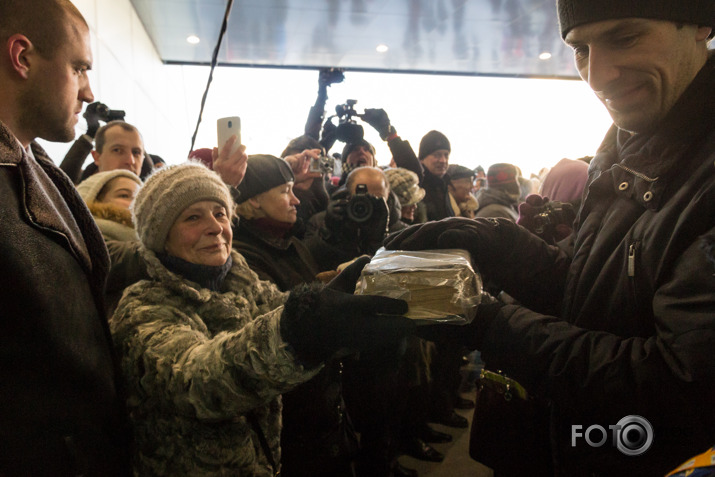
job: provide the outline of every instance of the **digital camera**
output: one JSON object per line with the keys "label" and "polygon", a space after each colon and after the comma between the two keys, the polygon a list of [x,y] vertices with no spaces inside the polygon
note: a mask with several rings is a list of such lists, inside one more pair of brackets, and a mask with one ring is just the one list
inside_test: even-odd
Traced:
{"label": "digital camera", "polygon": [[329,156],[321,155],[317,158],[311,158],[308,171],[312,173],[331,174],[333,173],[335,163],[335,159]]}
{"label": "digital camera", "polygon": [[357,224],[362,224],[368,222],[376,222],[385,217],[387,211],[385,201],[368,193],[366,184],[358,184],[355,193],[348,202],[346,208],[346,215],[348,219]]}

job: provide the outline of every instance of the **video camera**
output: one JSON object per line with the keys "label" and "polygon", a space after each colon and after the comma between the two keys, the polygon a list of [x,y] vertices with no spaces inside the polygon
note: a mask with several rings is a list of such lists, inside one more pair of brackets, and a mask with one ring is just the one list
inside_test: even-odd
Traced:
{"label": "video camera", "polygon": [[363,127],[352,118],[360,116],[354,108],[357,100],[348,99],[345,104],[336,106],[336,114],[340,120],[336,130],[336,139],[346,143],[352,143],[357,142],[363,139],[364,133]]}

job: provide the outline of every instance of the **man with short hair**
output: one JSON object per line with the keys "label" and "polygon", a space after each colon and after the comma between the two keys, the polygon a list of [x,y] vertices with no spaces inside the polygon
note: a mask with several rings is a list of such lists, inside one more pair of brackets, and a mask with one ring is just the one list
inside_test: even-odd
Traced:
{"label": "man with short hair", "polygon": [[409,229],[388,242],[388,248],[466,248],[483,275],[518,300],[518,304],[489,303],[478,308],[476,318],[465,330],[425,327],[424,331],[479,349],[486,366],[517,380],[532,394],[549,400],[553,464],[558,475],[663,475],[715,443],[715,415],[707,411],[715,400],[715,126],[715,54],[707,48],[715,26],[715,0],[558,0],[558,11],[562,37],[572,47],[579,72],[606,107],[614,122],[590,165],[589,175],[570,245],[552,246],[520,227],[503,219],[448,220]]}
{"label": "man with short hair", "polygon": [[143,140],[136,127],[123,121],[117,120],[107,123],[98,130],[95,139],[95,148],[91,153],[98,172],[103,172],[118,169],[128,170],[139,176],[145,156]]}
{"label": "man with short hair", "polygon": [[52,162],[34,139],[39,137],[50,141],[71,142],[82,104],[94,100],[86,72],[92,67],[89,29],[81,13],[67,0],[3,0],[0,4],[0,154],[0,222],[4,230],[0,242],[0,383],[0,475],[82,475],[129,476],[129,443],[131,438],[103,301],[103,291],[109,260],[102,236],[70,180]]}

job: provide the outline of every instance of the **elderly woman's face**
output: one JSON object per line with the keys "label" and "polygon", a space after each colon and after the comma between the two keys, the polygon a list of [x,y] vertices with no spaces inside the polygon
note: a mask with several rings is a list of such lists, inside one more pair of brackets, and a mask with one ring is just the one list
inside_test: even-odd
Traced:
{"label": "elderly woman's face", "polygon": [[220,266],[225,264],[230,254],[232,239],[232,232],[230,219],[226,210],[220,203],[213,201],[200,201],[186,208],[179,216],[170,229],[165,246],[166,253],[194,264],[213,266]]}
{"label": "elderly woman's face", "polygon": [[254,206],[261,209],[270,218],[277,221],[292,224],[296,222],[297,218],[297,211],[296,207],[300,202],[293,192],[293,182],[291,181],[273,188],[259,195],[254,198]]}

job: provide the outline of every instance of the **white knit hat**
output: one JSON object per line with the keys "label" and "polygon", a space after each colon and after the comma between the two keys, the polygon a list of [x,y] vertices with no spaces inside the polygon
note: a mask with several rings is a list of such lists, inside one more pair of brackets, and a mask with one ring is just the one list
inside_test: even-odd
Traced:
{"label": "white knit hat", "polygon": [[97,200],[97,197],[105,185],[117,177],[126,177],[131,179],[141,186],[142,184],[141,179],[131,171],[122,169],[112,170],[113,171],[98,172],[83,180],[76,188],[83,200],[87,203]]}
{"label": "white knit hat", "polygon": [[175,221],[186,208],[197,202],[208,200],[220,203],[231,214],[233,207],[230,191],[217,174],[198,161],[162,167],[149,176],[133,202],[131,208],[137,232],[141,241],[146,248],[155,252],[163,252],[168,234]]}

